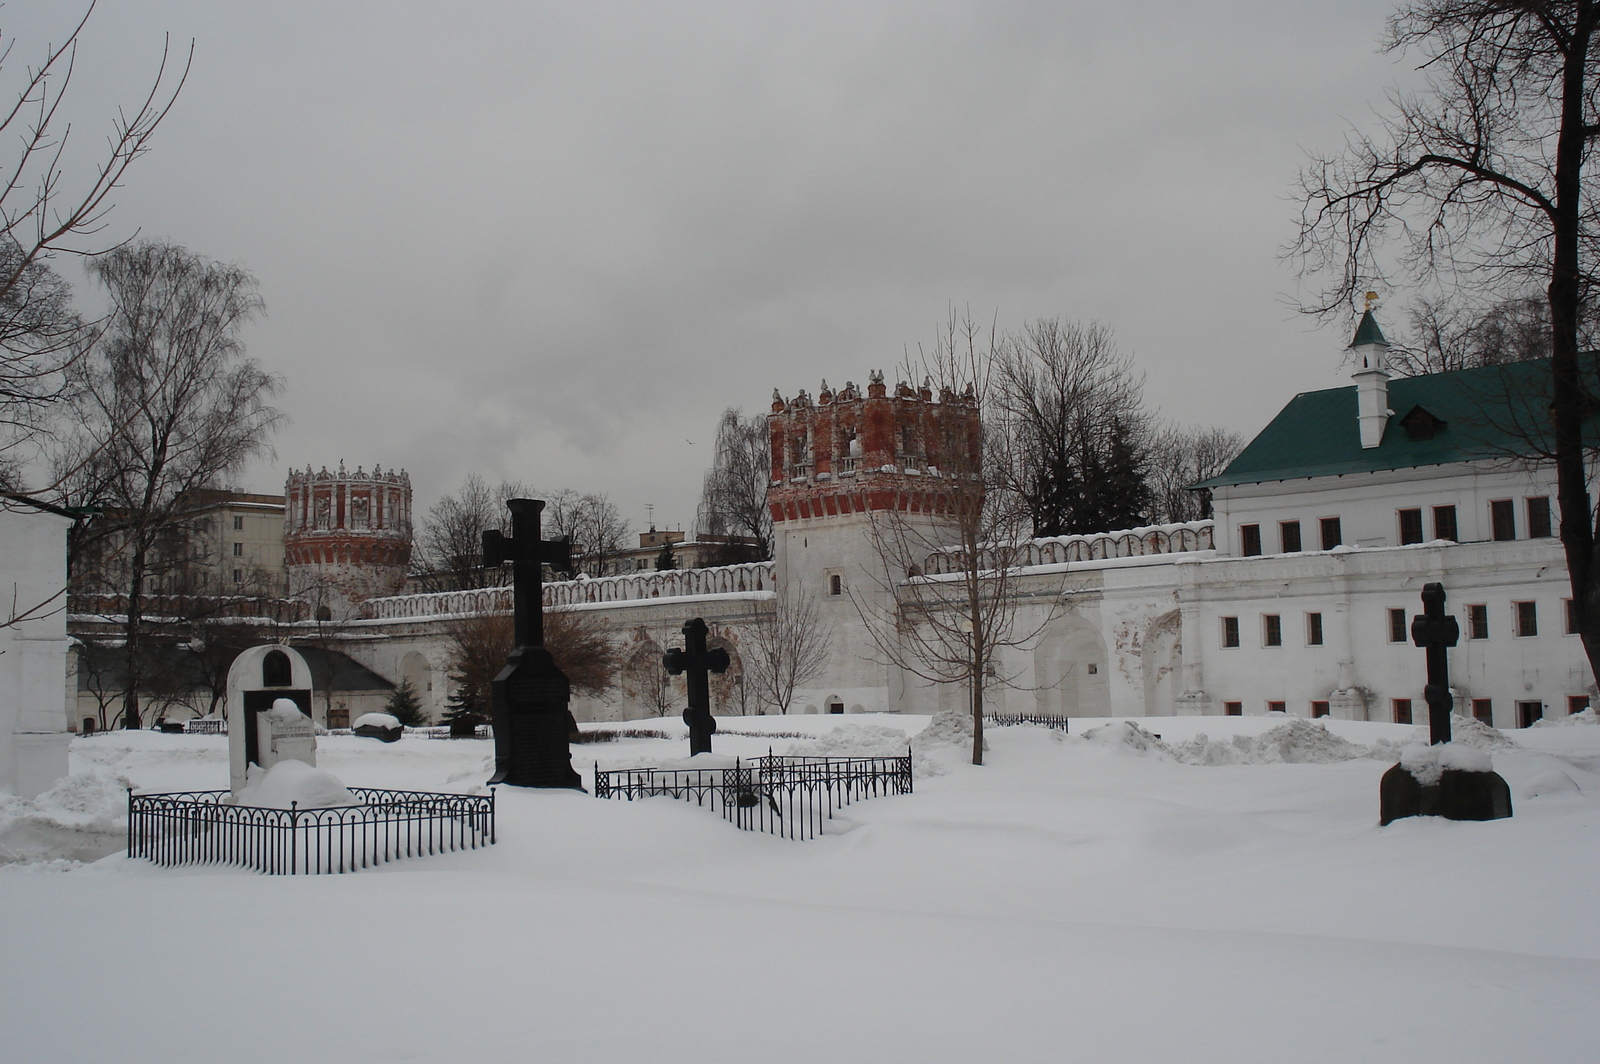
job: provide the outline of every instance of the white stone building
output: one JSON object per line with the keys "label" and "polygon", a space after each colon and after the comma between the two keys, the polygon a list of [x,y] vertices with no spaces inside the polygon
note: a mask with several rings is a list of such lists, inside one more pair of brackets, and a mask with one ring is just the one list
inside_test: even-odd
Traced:
{"label": "white stone building", "polygon": [[30,798],[44,791],[67,772],[68,743],[66,693],[68,642],[66,631],[66,538],[75,518],[68,512],[21,496],[0,494],[0,792]]}
{"label": "white stone building", "polygon": [[[1505,728],[1583,708],[1592,694],[1588,664],[1566,615],[1570,590],[1555,527],[1553,471],[1525,458],[1530,448],[1519,427],[1538,431],[1549,366],[1537,363],[1390,380],[1383,337],[1369,313],[1352,343],[1355,385],[1296,395],[1225,472],[1211,481],[1215,521],[1032,541],[1024,550],[1018,629],[1040,629],[1036,641],[1002,656],[987,703],[999,711],[1077,716],[1268,713],[1393,721],[1423,720],[1424,655],[1408,639],[1424,583],[1443,582],[1463,637],[1449,657],[1460,709]],[[975,410],[967,398],[885,383],[875,374],[868,386],[775,400],[771,417],[775,562],[560,582],[546,585],[546,602],[598,613],[633,655],[658,653],[687,618],[703,615],[736,664],[714,693],[719,715],[751,708],[739,688],[739,647],[749,626],[767,623],[775,595],[806,588],[834,629],[833,658],[822,680],[798,693],[802,712],[928,712],[966,700],[957,684],[929,685],[883,663],[865,632],[858,606],[892,612],[901,603],[871,575],[881,569],[870,539],[874,519],[890,512],[936,536],[946,519],[963,447],[975,440]],[[510,609],[509,587],[370,599],[340,647],[384,677],[412,680],[435,712],[448,696],[446,631],[453,616]],[[648,711],[625,691],[605,699],[576,701],[579,719],[638,717]],[[918,569],[937,577],[936,558]]]}

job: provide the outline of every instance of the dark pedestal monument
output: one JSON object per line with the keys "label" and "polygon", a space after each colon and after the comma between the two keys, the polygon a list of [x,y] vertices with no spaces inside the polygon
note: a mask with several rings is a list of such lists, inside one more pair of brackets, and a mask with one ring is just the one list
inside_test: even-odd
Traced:
{"label": "dark pedestal monument", "polygon": [[[1456,820],[1488,820],[1512,816],[1509,787],[1497,773],[1487,770],[1455,768],[1442,761],[1423,771],[1421,778],[1402,762],[1386,772],[1380,783],[1380,825],[1405,817],[1435,815]],[[1445,592],[1441,583],[1428,583],[1421,593],[1425,611],[1413,619],[1412,636],[1414,644],[1425,649],[1427,658],[1427,684],[1423,693],[1429,709],[1430,743],[1436,747],[1451,743],[1451,701],[1446,650],[1456,645],[1460,632],[1455,618],[1444,614]]]}
{"label": "dark pedestal monument", "polygon": [[726,650],[721,648],[707,649],[706,642],[708,627],[702,618],[694,618],[681,627],[686,641],[683,649],[671,648],[663,657],[665,667],[671,675],[686,674],[688,706],[682,716],[690,731],[691,756],[712,751],[711,738],[717,727],[710,710],[709,672],[722,673],[730,666],[730,660]]}
{"label": "dark pedestal monument", "polygon": [[492,685],[496,766],[490,784],[582,789],[580,778],[571,765],[569,736],[572,725],[569,682],[543,645],[542,565],[548,563],[558,570],[571,572],[569,542],[540,540],[540,513],[545,503],[539,500],[515,499],[506,502],[512,516],[512,535],[508,538],[497,530],[483,533],[483,563],[488,568],[512,561],[516,645]]}

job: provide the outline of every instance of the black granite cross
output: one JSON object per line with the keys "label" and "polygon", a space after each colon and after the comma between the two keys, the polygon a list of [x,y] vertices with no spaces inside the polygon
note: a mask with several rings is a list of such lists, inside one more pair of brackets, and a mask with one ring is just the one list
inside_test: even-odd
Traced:
{"label": "black granite cross", "polygon": [[1446,596],[1442,583],[1433,582],[1425,585],[1421,595],[1424,606],[1424,613],[1414,617],[1411,632],[1414,644],[1426,650],[1427,676],[1425,699],[1429,708],[1430,740],[1432,744],[1448,743],[1451,739],[1450,716],[1452,709],[1446,650],[1456,645],[1459,639],[1459,627],[1456,619],[1443,613]]}
{"label": "black granite cross", "polygon": [[717,727],[710,711],[709,672],[724,673],[730,665],[729,655],[724,648],[707,649],[706,642],[708,627],[702,618],[694,618],[682,626],[686,647],[669,649],[663,657],[664,666],[671,675],[686,674],[688,705],[682,716],[690,731],[691,755],[711,752],[711,737]]}
{"label": "black granite cross", "polygon": [[515,646],[492,685],[496,770],[489,782],[534,787],[581,787],[580,777],[571,767],[569,737],[574,726],[569,707],[570,684],[543,644],[542,564],[571,572],[569,541],[541,541],[539,515],[545,504],[541,500],[513,499],[506,502],[513,519],[510,539],[494,529],[483,533],[483,563],[490,568],[512,561]]}
{"label": "black granite cross", "polygon": [[508,538],[499,529],[482,532],[483,567],[498,567],[511,560],[513,566],[515,641],[517,646],[543,646],[542,564],[550,564],[553,570],[570,574],[572,570],[570,538],[548,541],[540,539],[540,515],[545,505],[544,500],[510,499],[506,504],[512,515],[512,535]]}

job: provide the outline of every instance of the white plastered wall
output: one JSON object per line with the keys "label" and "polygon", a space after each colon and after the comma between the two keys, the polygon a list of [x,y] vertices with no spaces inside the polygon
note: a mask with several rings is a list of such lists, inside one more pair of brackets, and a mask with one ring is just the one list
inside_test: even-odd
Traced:
{"label": "white plastered wall", "polygon": [[66,580],[66,534],[72,522],[63,516],[7,501],[0,508],[0,658],[0,792],[30,798],[47,789],[68,771],[68,742],[66,680],[68,642],[64,591]]}

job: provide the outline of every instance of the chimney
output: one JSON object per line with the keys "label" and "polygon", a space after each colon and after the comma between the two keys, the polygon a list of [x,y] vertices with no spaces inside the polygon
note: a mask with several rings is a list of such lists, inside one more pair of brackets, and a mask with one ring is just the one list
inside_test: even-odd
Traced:
{"label": "chimney", "polygon": [[1390,376],[1387,366],[1387,351],[1389,346],[1373,316],[1371,306],[1376,297],[1376,293],[1368,293],[1367,305],[1349,348],[1352,353],[1356,367],[1353,377],[1357,387],[1358,417],[1361,445],[1364,449],[1377,448],[1381,443],[1388,420],[1393,413],[1388,407],[1387,386]]}

